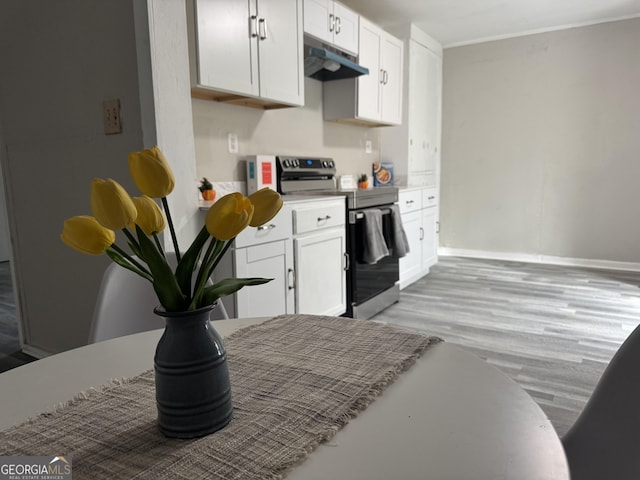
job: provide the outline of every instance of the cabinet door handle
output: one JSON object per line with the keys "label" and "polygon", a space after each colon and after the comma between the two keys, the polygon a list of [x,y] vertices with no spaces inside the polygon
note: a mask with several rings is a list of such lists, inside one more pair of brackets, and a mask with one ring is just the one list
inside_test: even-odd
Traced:
{"label": "cabinet door handle", "polygon": [[436,221],[436,232],[434,233],[439,234],[440,232],[440,222],[438,221]]}
{"label": "cabinet door handle", "polygon": [[428,200],[434,200],[435,198],[435,196],[430,196],[429,195]]}
{"label": "cabinet door handle", "polygon": [[258,35],[257,30],[257,16],[255,15],[251,15],[249,20],[250,36],[255,39]]}
{"label": "cabinet door handle", "polygon": [[384,70],[384,83],[385,85],[388,84],[388,71]]}
{"label": "cabinet door handle", "polygon": [[344,261],[345,259],[344,266],[344,271],[348,271],[350,268],[350,258],[348,253],[346,251],[344,254]]}
{"label": "cabinet door handle", "polygon": [[287,272],[287,286],[289,290],[293,290],[295,287],[295,273],[294,269],[290,268],[289,268]]}
{"label": "cabinet door handle", "polygon": [[424,228],[422,227],[420,227],[420,238],[419,238],[421,242],[424,238]]}
{"label": "cabinet door handle", "polygon": [[340,17],[335,17],[335,33],[338,34],[341,32],[341,21]]}
{"label": "cabinet door handle", "polygon": [[327,220],[331,219],[331,217],[330,215],[326,215],[323,217],[319,217],[317,218],[317,222],[327,221]]}
{"label": "cabinet door handle", "polygon": [[414,203],[414,201],[412,200],[408,200],[404,202],[408,205],[410,205]]}
{"label": "cabinet door handle", "polygon": [[271,223],[272,224],[259,226],[257,228],[258,231],[270,230],[276,228],[276,225]]}
{"label": "cabinet door handle", "polygon": [[334,31],[335,27],[335,18],[333,14],[330,14],[329,17],[329,31],[332,32]]}
{"label": "cabinet door handle", "polygon": [[380,69],[380,78],[379,76],[380,80],[379,83],[382,84],[384,84],[384,70],[382,69]]}
{"label": "cabinet door handle", "polygon": [[258,27],[260,35],[259,40],[263,40],[267,39],[267,26],[266,21],[263,17],[258,20]]}

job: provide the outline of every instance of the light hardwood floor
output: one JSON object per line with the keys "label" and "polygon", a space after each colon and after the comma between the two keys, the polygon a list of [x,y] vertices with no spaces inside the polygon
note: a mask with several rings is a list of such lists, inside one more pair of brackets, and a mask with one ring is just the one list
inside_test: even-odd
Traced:
{"label": "light hardwood floor", "polygon": [[562,437],[578,416],[610,359],[629,334],[640,322],[640,272],[626,272],[454,257],[442,257],[427,276],[402,291],[400,301],[374,317],[376,321],[420,329],[466,348],[496,366],[524,387],[543,409]]}

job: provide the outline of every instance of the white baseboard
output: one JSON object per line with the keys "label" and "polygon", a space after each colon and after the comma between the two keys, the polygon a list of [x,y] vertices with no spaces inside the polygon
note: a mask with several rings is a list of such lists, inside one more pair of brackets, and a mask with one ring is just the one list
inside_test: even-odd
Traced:
{"label": "white baseboard", "polygon": [[21,347],[22,352],[35,358],[40,359],[47,357],[51,355],[51,353],[30,345],[25,344]]}
{"label": "white baseboard", "polygon": [[473,258],[479,258],[512,261],[570,266],[593,268],[613,270],[635,271],[640,272],[640,263],[636,262],[626,262],[565,257],[560,257],[537,254],[532,254],[475,250],[440,247],[438,250],[438,255],[445,256],[455,256]]}

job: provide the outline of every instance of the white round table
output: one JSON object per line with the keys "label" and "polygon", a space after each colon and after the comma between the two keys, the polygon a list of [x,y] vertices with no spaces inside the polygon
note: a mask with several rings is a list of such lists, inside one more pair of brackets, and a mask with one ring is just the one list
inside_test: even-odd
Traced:
{"label": "white round table", "polygon": [[[569,480],[569,470],[562,445],[553,427],[541,409],[520,386],[481,359],[445,342],[428,349],[419,360],[380,395],[367,409],[354,419],[327,444],[321,445],[301,464],[289,473],[287,480],[366,479],[466,479]],[[134,376],[153,367],[153,352],[163,330],[156,330],[89,345],[46,358],[0,374],[0,429],[5,429],[71,398],[78,392],[107,383],[110,379]],[[260,322],[266,319],[233,319],[214,322],[214,326],[223,337],[242,327]]]}

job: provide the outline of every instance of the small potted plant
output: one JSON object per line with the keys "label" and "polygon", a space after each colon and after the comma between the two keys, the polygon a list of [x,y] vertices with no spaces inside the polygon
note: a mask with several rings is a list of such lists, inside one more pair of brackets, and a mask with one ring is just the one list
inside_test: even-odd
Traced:
{"label": "small potted plant", "polygon": [[210,181],[205,177],[203,177],[200,184],[199,189],[201,193],[203,199],[207,201],[214,201],[216,193]]}
{"label": "small potted plant", "polygon": [[363,173],[358,178],[358,187],[361,189],[367,189],[368,187],[368,179],[367,175]]}

